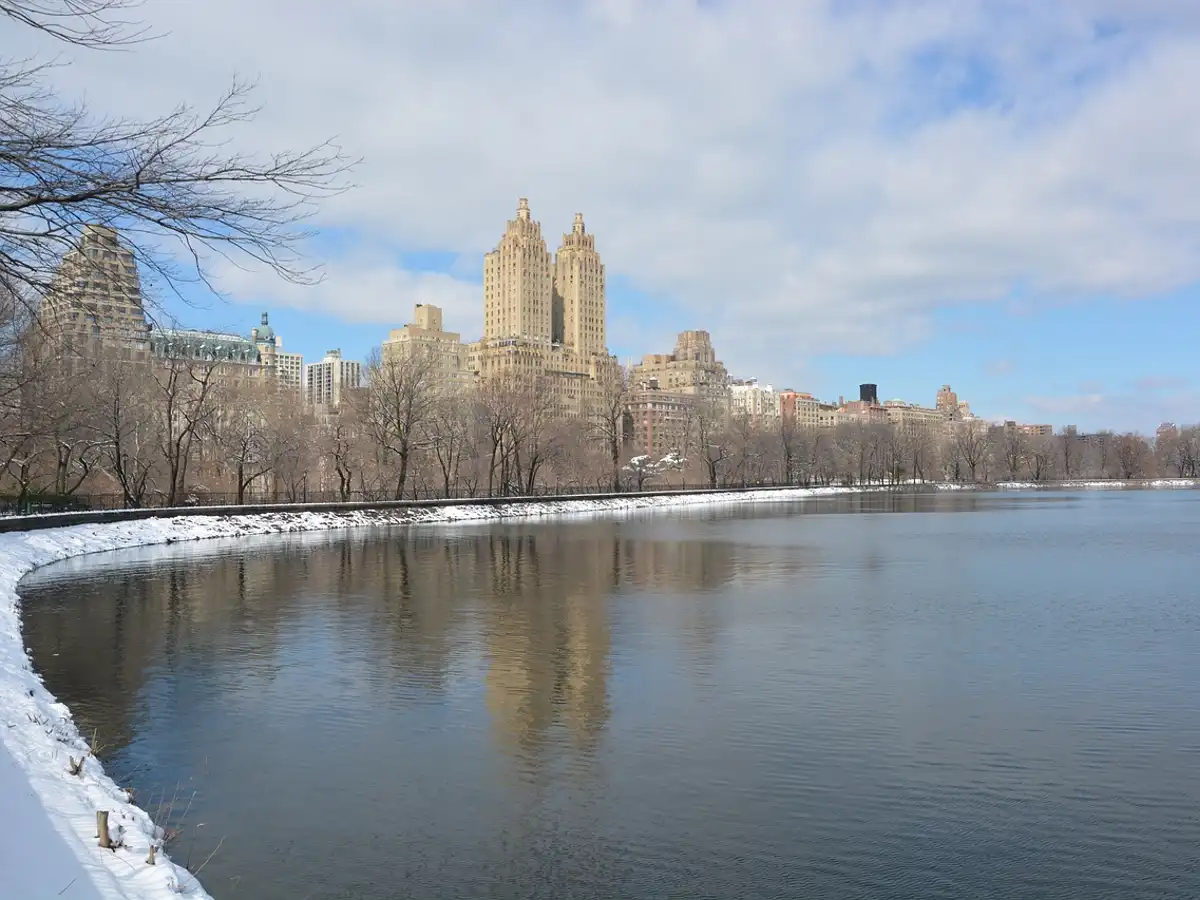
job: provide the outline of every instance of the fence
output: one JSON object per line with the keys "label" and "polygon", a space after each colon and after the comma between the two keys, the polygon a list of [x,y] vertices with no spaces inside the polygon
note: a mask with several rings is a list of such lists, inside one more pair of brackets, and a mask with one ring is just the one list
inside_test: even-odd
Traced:
{"label": "fence", "polygon": [[[192,492],[174,506],[193,507],[281,506],[312,504],[373,504],[398,502],[392,491],[382,490],[320,491],[299,490],[294,493],[281,492],[273,495],[247,492],[240,503],[235,493]],[[0,516],[32,515],[44,513],[129,510],[134,509],[161,509],[169,506],[166,495],[147,496],[140,504],[128,503],[121,493],[71,495],[29,494],[22,497],[0,495]],[[485,491],[418,489],[405,491],[404,501],[423,502],[439,500],[481,501],[488,500],[593,496],[599,493],[612,493],[611,487],[596,485],[540,485],[531,493],[516,490],[489,494]],[[648,484],[639,492],[630,486],[617,493],[628,494],[658,494],[709,489],[704,485],[673,485]],[[737,490],[811,486],[807,484],[787,485],[771,481],[722,485],[721,490]]]}
{"label": "fence", "polygon": [[[0,514],[0,533],[71,525],[181,516],[242,515],[276,512],[289,512],[379,510],[414,507],[434,507],[458,503],[481,505],[520,504],[556,498],[617,499],[631,496],[650,497],[682,493],[697,494],[719,494],[755,490],[767,491],[792,489],[798,486],[757,483],[712,489],[680,486],[648,488],[642,491],[599,492],[594,489],[549,487],[533,494],[515,495],[431,497],[427,499],[379,499],[376,492],[359,492],[358,499],[343,499],[340,493],[331,501],[316,499],[288,501],[276,501],[248,498],[244,504],[228,504],[220,502],[228,495],[206,495],[204,501],[173,507],[164,505],[133,507],[123,505],[74,507],[67,509],[49,509],[45,503],[36,512]],[[18,505],[28,509],[37,505],[32,498],[26,498]],[[96,500],[96,494],[88,498],[76,498]]]}

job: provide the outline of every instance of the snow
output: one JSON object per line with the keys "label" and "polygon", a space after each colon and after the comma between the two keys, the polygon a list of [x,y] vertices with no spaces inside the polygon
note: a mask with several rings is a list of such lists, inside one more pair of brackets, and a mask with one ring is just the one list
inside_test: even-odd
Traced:
{"label": "snow", "polygon": [[[129,801],[128,795],[106,775],[97,759],[87,756],[78,775],[69,773],[70,760],[86,755],[88,746],[76,727],[66,706],[56,701],[34,673],[22,642],[17,587],[22,577],[36,567],[85,554],[204,539],[388,525],[468,523],[499,519],[592,515],[708,504],[785,501],[855,491],[848,487],[557,500],[536,503],[438,506],[338,512],[275,512],[250,515],[192,516],[73,526],[0,534],[0,807],[5,811],[6,839],[0,842],[0,896],[35,900],[172,900],[181,896],[198,899],[210,897],[192,875],[159,852],[155,866],[146,863],[150,845],[158,839],[150,815]],[[96,810],[108,810],[111,833],[122,845],[114,850],[100,849],[96,836]]]}
{"label": "snow", "polygon": [[1192,479],[1159,479],[1147,481],[1139,480],[1128,481],[1112,479],[1108,480],[1076,481],[1003,481],[992,484],[944,482],[932,485],[939,491],[985,490],[991,489],[1002,490],[1070,490],[1074,489],[1103,490],[1180,488],[1193,488],[1200,487],[1200,480]]}

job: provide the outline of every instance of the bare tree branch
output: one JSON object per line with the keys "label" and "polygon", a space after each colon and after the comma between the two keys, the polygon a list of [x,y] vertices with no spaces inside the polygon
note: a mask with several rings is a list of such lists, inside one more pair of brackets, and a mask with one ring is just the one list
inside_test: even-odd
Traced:
{"label": "bare tree branch", "polygon": [[139,0],[0,0],[0,15],[66,43],[91,49],[119,49],[150,39],[149,29],[133,21],[121,18],[121,14],[140,5]]}
{"label": "bare tree branch", "polygon": [[[96,223],[116,229],[136,257],[143,280],[181,298],[184,284],[197,284],[217,294],[214,265],[263,266],[289,281],[309,284],[320,279],[320,268],[305,261],[302,246],[312,233],[303,226],[321,201],[346,190],[352,163],[332,141],[304,149],[252,154],[234,148],[239,128],[248,125],[259,111],[250,101],[254,84],[238,79],[207,109],[183,105],[164,115],[146,120],[94,115],[82,104],[69,104],[54,94],[47,81],[50,64],[27,61],[0,63],[0,282],[32,310],[52,288],[59,259],[74,245],[83,226]],[[0,0],[0,18],[84,47],[110,48],[144,40],[147,32],[119,15],[135,5],[134,0]]]}

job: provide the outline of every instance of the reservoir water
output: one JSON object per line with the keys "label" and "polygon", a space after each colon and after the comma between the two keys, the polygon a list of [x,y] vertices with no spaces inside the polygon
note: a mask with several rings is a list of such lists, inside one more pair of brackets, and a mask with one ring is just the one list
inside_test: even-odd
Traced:
{"label": "reservoir water", "polygon": [[927,900],[931,898],[1197,900],[1200,888],[1200,491],[881,495],[528,523],[365,530],[135,550],[55,565],[22,584],[25,634],[35,666],[87,735],[97,731],[107,772],[181,829],[171,856],[205,866],[199,878],[217,900],[381,900],[393,898],[799,898]]}

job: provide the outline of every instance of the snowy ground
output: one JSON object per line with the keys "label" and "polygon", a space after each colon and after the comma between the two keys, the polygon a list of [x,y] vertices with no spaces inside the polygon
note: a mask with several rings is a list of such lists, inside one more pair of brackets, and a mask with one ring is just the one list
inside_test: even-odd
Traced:
{"label": "snowy ground", "polygon": [[[4,813],[6,837],[0,844],[0,897],[27,900],[150,900],[209,897],[195,878],[160,854],[154,866],[146,864],[150,844],[157,839],[151,818],[105,775],[98,761],[88,756],[79,775],[69,774],[70,761],[87,753],[87,743],[77,730],[66,707],[54,699],[32,671],[22,640],[17,595],[18,581],[32,569],[70,557],[140,546],[264,534],[403,524],[473,522],[498,519],[591,515],[669,507],[754,502],[779,502],[850,491],[841,487],[724,494],[696,494],[608,499],[577,499],[522,504],[426,507],[373,511],[302,513],[277,512],[258,515],[154,519],[0,534],[0,808]],[[108,810],[112,833],[123,845],[115,850],[100,849],[96,836],[96,811]]]}
{"label": "snowy ground", "polygon": [[1140,480],[1044,481],[1003,481],[990,484],[964,482],[937,482],[928,484],[938,490],[946,491],[1027,490],[1071,490],[1075,489],[1096,490],[1151,489],[1173,488],[1192,489],[1200,487],[1200,480],[1172,478],[1170,479]]}

